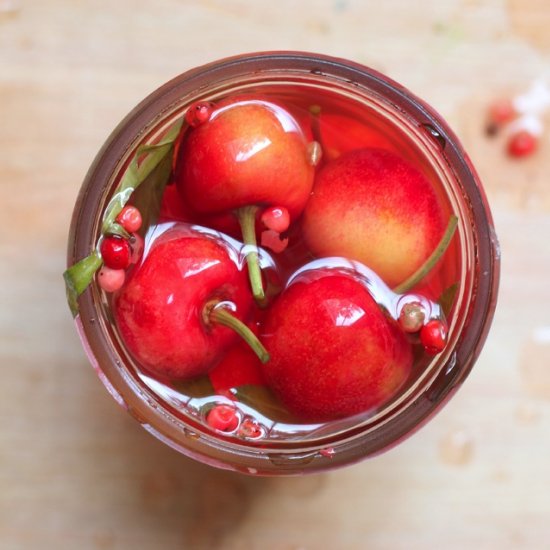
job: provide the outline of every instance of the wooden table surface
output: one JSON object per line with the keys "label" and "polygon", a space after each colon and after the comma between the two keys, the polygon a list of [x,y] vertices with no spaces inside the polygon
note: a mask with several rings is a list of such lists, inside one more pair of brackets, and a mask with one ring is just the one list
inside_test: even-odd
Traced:
{"label": "wooden table surface", "polygon": [[[0,549],[258,549],[277,550],[344,549],[537,549],[550,547],[550,173],[550,124],[535,156],[521,161],[507,159],[501,138],[490,141],[483,133],[483,117],[488,101],[497,96],[524,92],[535,79],[550,78],[550,3],[546,0],[433,0],[424,2],[340,0],[267,1],[225,0],[182,1],[174,0],[0,0],[0,364],[2,371],[0,407]],[[79,186],[97,150],[118,121],[142,98],[170,77],[201,63],[237,53],[274,49],[310,50],[350,58],[383,71],[434,105],[458,132],[484,180],[502,245],[502,276],[500,300],[492,332],[471,377],[444,411],[412,438],[383,456],[334,473],[295,479],[253,479],[215,470],[188,460],[155,440],[113,402],[86,361],[65,302],[62,280],[69,218]]]}

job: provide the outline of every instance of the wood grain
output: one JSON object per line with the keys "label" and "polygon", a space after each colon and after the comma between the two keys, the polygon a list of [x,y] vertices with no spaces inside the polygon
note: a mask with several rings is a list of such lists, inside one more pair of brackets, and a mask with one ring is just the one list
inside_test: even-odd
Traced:
{"label": "wood grain", "polygon": [[[357,549],[467,548],[536,549],[548,547],[550,536],[550,439],[550,322],[548,318],[550,257],[550,141],[546,134],[536,155],[519,163],[507,159],[501,138],[489,141],[482,132],[486,103],[495,96],[524,91],[534,78],[550,77],[548,30],[550,4],[543,0],[429,0],[421,5],[402,1],[316,0],[249,3],[245,0],[151,1],[0,0],[0,364],[3,372],[0,417],[0,547],[8,549],[99,549],[156,548],[304,550],[314,548]],[[500,303],[489,340],[469,380],[443,412],[416,435],[386,455],[334,473],[300,479],[252,479],[216,471],[181,457],[149,436],[111,400],[88,365],[72,325],[61,282],[68,226],[74,200],[89,164],[111,130],[140,99],[174,75],[201,63],[237,53],[271,49],[309,50],[350,58],[386,72],[429,101],[455,128],[478,167],[492,205],[503,252],[503,267]]]}

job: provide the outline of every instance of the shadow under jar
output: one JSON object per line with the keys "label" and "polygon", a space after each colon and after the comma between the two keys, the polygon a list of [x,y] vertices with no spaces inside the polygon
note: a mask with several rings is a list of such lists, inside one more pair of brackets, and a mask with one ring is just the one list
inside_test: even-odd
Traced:
{"label": "shadow under jar", "polygon": [[[176,121],[183,119],[189,106],[198,101],[217,103],[233,96],[259,97],[288,106],[310,140],[320,140],[324,155],[318,168],[349,148],[371,146],[372,135],[387,149],[392,150],[420,171],[432,185],[445,215],[458,217],[457,229],[432,281],[446,296],[448,338],[444,350],[435,356],[422,354],[414,340],[415,360],[410,374],[398,392],[379,407],[346,417],[318,422],[304,421],[276,413],[280,408],[251,399],[235,399],[235,394],[218,395],[205,389],[209,384],[180,384],[149,373],[128,351],[114,321],[111,306],[112,299],[94,280],[78,297],[75,323],[91,364],[113,397],[149,432],[184,455],[207,464],[252,475],[292,475],[317,472],[348,465],[387,450],[422,426],[453,394],[468,375],[484,343],[494,313],[499,277],[499,250],[487,201],[472,164],[452,131],[433,109],[395,82],[373,70],[353,62],[315,54],[295,52],[270,52],[231,57],[184,73],[158,89],[135,108],[114,131],[97,156],[86,177],[76,203],[69,236],[68,261],[69,267],[93,252],[101,241],[104,215],[139,146],[157,142]],[[262,428],[253,438],[236,431],[228,433],[211,428],[205,420],[205,412],[220,402],[236,407],[241,424],[245,418]],[[397,317],[401,297],[366,274],[367,286],[389,317]],[[308,253],[286,263],[292,267],[311,260],[324,262]],[[328,152],[322,132],[336,136]],[[280,276],[283,287],[293,275],[287,270]],[[149,241],[153,227],[144,227],[145,242]],[[436,304],[441,295],[432,297]]]}

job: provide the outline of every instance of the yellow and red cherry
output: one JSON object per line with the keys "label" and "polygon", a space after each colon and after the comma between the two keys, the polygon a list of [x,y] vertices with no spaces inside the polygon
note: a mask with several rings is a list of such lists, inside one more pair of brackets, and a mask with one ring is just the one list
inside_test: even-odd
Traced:
{"label": "yellow and red cherry", "polygon": [[430,181],[414,166],[393,152],[384,149],[366,148],[346,153],[326,164],[317,174],[312,194],[304,212],[302,225],[305,242],[317,257],[342,256],[361,262],[377,273],[392,288],[406,280],[420,268],[438,246],[445,232],[444,214],[437,196]]}
{"label": "yellow and red cherry", "polygon": [[285,208],[291,221],[300,215],[309,197],[313,183],[314,169],[310,162],[306,140],[298,123],[286,109],[271,101],[246,97],[236,97],[220,103],[214,109],[208,121],[193,128],[185,134],[178,152],[174,179],[184,203],[200,215],[218,215],[232,212],[239,222],[244,242],[250,248],[247,258],[250,281],[255,298],[261,303],[265,298],[257,253],[256,220],[257,214],[270,207]]}

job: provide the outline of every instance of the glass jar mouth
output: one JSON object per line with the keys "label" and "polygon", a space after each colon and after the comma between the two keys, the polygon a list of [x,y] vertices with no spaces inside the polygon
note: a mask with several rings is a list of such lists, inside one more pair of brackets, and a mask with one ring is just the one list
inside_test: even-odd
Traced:
{"label": "glass jar mouth", "polygon": [[[456,137],[436,112],[398,84],[377,72],[352,62],[315,54],[296,52],[269,52],[229,58],[182,74],[158,89],[135,108],[114,131],[96,158],[84,182],[74,211],[69,241],[68,264],[71,265],[95,247],[99,233],[101,215],[117,175],[121,173],[138,145],[161,133],[168,123],[183,114],[187,106],[194,101],[249,87],[251,83],[292,81],[314,86],[333,86],[356,97],[369,97],[413,135],[437,168],[455,186],[453,204],[461,213],[460,240],[469,261],[464,264],[460,316],[452,332],[454,340],[448,351],[439,358],[413,388],[375,416],[341,431],[309,440],[262,442],[262,450],[254,443],[216,435],[206,430],[199,418],[182,418],[178,412],[158,399],[127,367],[123,349],[106,320],[105,305],[97,288],[91,288],[80,297],[77,324],[82,341],[96,371],[113,396],[151,433],[182,453],[212,465],[253,474],[288,474],[315,471],[355,462],[389,448],[419,427],[442,406],[467,377],[484,343],[495,307],[499,275],[499,249],[486,199],[474,169]],[[461,329],[467,322],[468,330],[463,333]]]}

